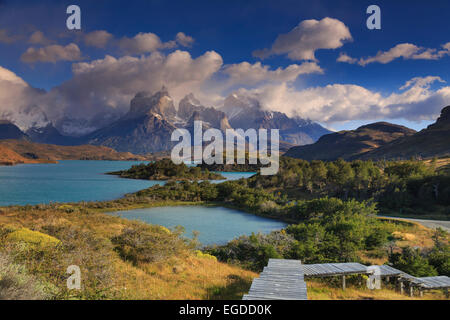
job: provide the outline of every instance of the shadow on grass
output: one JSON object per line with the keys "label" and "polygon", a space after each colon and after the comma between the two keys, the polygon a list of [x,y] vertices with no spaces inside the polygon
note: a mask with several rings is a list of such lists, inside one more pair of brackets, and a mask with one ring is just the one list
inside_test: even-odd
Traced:
{"label": "shadow on grass", "polygon": [[244,294],[248,293],[253,279],[246,279],[241,277],[237,275],[229,275],[227,278],[227,284],[224,286],[213,286],[207,289],[207,299],[214,300],[241,300],[243,295]]}

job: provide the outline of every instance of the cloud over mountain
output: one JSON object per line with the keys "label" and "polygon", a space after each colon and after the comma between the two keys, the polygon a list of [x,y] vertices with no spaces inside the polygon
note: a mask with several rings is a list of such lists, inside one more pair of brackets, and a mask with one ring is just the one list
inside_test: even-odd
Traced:
{"label": "cloud over mountain", "polygon": [[97,30],[88,33],[84,35],[84,41],[87,46],[91,46],[99,48],[104,48],[110,40],[111,40],[115,37],[112,34],[104,30]]}
{"label": "cloud over mountain", "polygon": [[253,55],[262,59],[267,58],[273,55],[279,55],[286,54],[292,60],[316,60],[315,55],[315,51],[319,49],[335,49],[340,47],[348,40],[353,40],[348,28],[344,23],[336,19],[327,17],[320,20],[313,19],[300,22],[299,25],[286,34],[280,34],[270,48],[254,51]]}
{"label": "cloud over mountain", "polygon": [[283,112],[289,115],[298,115],[303,118],[329,123],[351,120],[393,119],[402,118],[414,121],[433,119],[438,115],[443,105],[448,104],[450,97],[450,87],[444,86],[436,90],[429,89],[432,82],[444,82],[438,77],[417,77],[408,81],[400,89],[400,93],[394,92],[386,96],[357,85],[347,84],[336,84],[299,90],[285,83],[277,85],[273,84],[250,90],[241,89],[241,94],[245,93],[258,99],[263,107]]}
{"label": "cloud over mountain", "polygon": [[175,41],[162,42],[160,38],[156,34],[152,33],[139,33],[132,38],[124,37],[119,40],[119,46],[122,50],[128,54],[139,54],[153,52],[163,49],[173,48],[177,45]]}
{"label": "cloud over mountain", "polygon": [[195,41],[193,37],[189,36],[182,32],[178,32],[176,36],[176,42],[185,47],[191,47],[194,42]]}
{"label": "cloud over mountain", "polygon": [[410,59],[417,60],[437,60],[445,56],[450,55],[450,42],[441,46],[441,49],[427,48],[420,47],[409,43],[402,43],[395,46],[387,51],[379,51],[375,56],[357,59],[351,57],[344,53],[341,53],[337,60],[339,62],[343,62],[353,64],[357,63],[362,66],[365,66],[371,63],[379,63],[386,64],[396,59],[401,58],[408,60]]}
{"label": "cloud over mountain", "polygon": [[71,43],[65,46],[59,45],[50,45],[45,47],[37,48],[31,47],[27,49],[25,53],[22,54],[21,59],[24,62],[28,63],[45,62],[49,62],[54,63],[58,61],[77,61],[82,59],[82,55],[80,49],[75,43]]}
{"label": "cloud over mountain", "polygon": [[316,62],[305,62],[299,65],[295,64],[290,65],[284,69],[280,67],[272,71],[268,65],[263,65],[259,62],[252,64],[243,61],[242,63],[229,65],[224,68],[224,73],[229,75],[231,84],[256,84],[264,81],[287,82],[296,80],[299,75],[303,74],[320,73],[318,74],[324,73],[322,69]]}

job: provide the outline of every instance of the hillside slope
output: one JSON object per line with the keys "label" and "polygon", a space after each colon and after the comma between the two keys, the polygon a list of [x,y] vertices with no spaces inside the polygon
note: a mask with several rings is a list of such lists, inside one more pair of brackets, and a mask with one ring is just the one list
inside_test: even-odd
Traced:
{"label": "hillside slope", "polygon": [[0,140],[3,139],[28,139],[27,135],[23,132],[15,125],[11,122],[7,120],[0,120]]}
{"label": "hillside slope", "polygon": [[286,156],[308,160],[335,160],[339,158],[346,160],[354,158],[362,154],[375,149],[399,138],[412,135],[415,131],[406,127],[385,122],[378,122],[368,125],[362,126],[355,130],[342,131],[322,136],[316,143],[304,146],[299,146],[291,148],[285,155]]}
{"label": "hillside slope", "polygon": [[37,163],[44,162],[35,159],[31,159],[24,157],[12,150],[3,145],[0,144],[0,165],[11,165],[29,163]]}
{"label": "hillside slope", "polygon": [[407,159],[413,157],[418,157],[425,158],[446,156],[450,155],[450,106],[443,108],[440,116],[435,123],[415,134],[410,136],[406,136],[402,138],[380,147],[365,154],[360,157],[362,159]]}
{"label": "hillside slope", "polygon": [[137,155],[127,152],[118,152],[110,148],[102,146],[83,145],[79,146],[64,146],[45,144],[40,144],[22,140],[0,140],[0,146],[8,149],[19,155],[20,157],[33,160],[75,160],[146,160],[146,157]]}

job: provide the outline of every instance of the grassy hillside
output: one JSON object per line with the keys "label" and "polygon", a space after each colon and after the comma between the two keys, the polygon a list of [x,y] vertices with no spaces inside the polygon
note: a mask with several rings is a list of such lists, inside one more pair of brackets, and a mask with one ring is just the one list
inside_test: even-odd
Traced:
{"label": "grassy hillside", "polygon": [[[180,237],[179,231],[170,231],[165,228],[126,220],[85,209],[68,205],[42,206],[10,208],[0,208],[0,280],[0,298],[105,299],[237,299],[248,290],[255,273],[217,262],[215,258],[195,251],[195,244]],[[80,265],[82,276],[82,291],[67,291],[65,270],[70,265]]]}
{"label": "grassy hillside", "polygon": [[64,146],[45,144],[34,143],[24,140],[0,140],[0,145],[14,151],[16,153],[25,158],[29,159],[52,160],[52,161],[59,160],[148,160],[145,156],[134,155],[134,154],[127,152],[118,152],[110,148],[102,146],[85,145],[77,146]]}
{"label": "grassy hillside", "polygon": [[0,145],[0,165],[12,165],[30,163],[32,163],[55,162],[50,160],[45,160],[31,159],[24,157],[12,150],[2,145]]}
{"label": "grassy hillside", "polygon": [[351,159],[367,152],[378,148],[399,138],[415,134],[414,130],[402,126],[384,122],[380,122],[362,126],[355,130],[342,131],[322,136],[316,143],[304,146],[295,146],[285,153],[286,156],[308,160],[336,160],[340,158],[347,160]]}

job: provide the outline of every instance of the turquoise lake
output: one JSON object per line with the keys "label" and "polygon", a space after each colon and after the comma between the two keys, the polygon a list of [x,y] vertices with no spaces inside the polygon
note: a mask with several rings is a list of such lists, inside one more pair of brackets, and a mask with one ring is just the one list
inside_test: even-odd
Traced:
{"label": "turquoise lake", "polygon": [[[33,204],[55,202],[75,202],[79,201],[112,200],[120,197],[127,193],[131,193],[158,184],[164,184],[164,181],[152,181],[120,178],[116,176],[104,174],[108,172],[127,169],[132,165],[142,163],[142,161],[100,161],[67,160],[54,164],[24,164],[13,166],[0,166],[0,206]],[[250,176],[254,173],[229,172],[221,174],[231,180]]]}
{"label": "turquoise lake", "polygon": [[[127,169],[132,165],[142,163],[138,161],[95,161],[68,160],[53,164],[27,164],[12,166],[0,166],[0,206],[34,204],[54,202],[73,202],[117,199],[127,193],[131,193],[158,184],[164,184],[164,181],[152,181],[120,178],[116,176],[104,174],[108,172]],[[161,207],[112,213],[128,219],[137,219],[148,223],[162,225],[170,228],[179,225],[183,226],[186,231],[185,235],[191,237],[193,229],[200,232],[199,239],[203,244],[224,243],[238,236],[255,232],[267,233],[271,231],[283,228],[285,224],[275,220],[263,218],[235,210],[219,207],[183,206],[185,207]],[[249,177],[255,173],[247,172],[226,172],[221,174],[229,180]],[[217,184],[222,181],[212,181]]]}
{"label": "turquoise lake", "polygon": [[282,222],[271,219],[264,218],[242,212],[237,210],[220,207],[188,206],[170,206],[168,207],[160,207],[140,209],[110,213],[110,214],[133,220],[139,220],[147,223],[161,225],[170,228],[180,225],[185,228],[185,236],[192,237],[192,231],[196,230],[200,232],[198,239],[203,245],[220,244],[224,244],[233,239],[242,235],[249,235],[253,232],[267,233],[284,228],[286,224]]}

